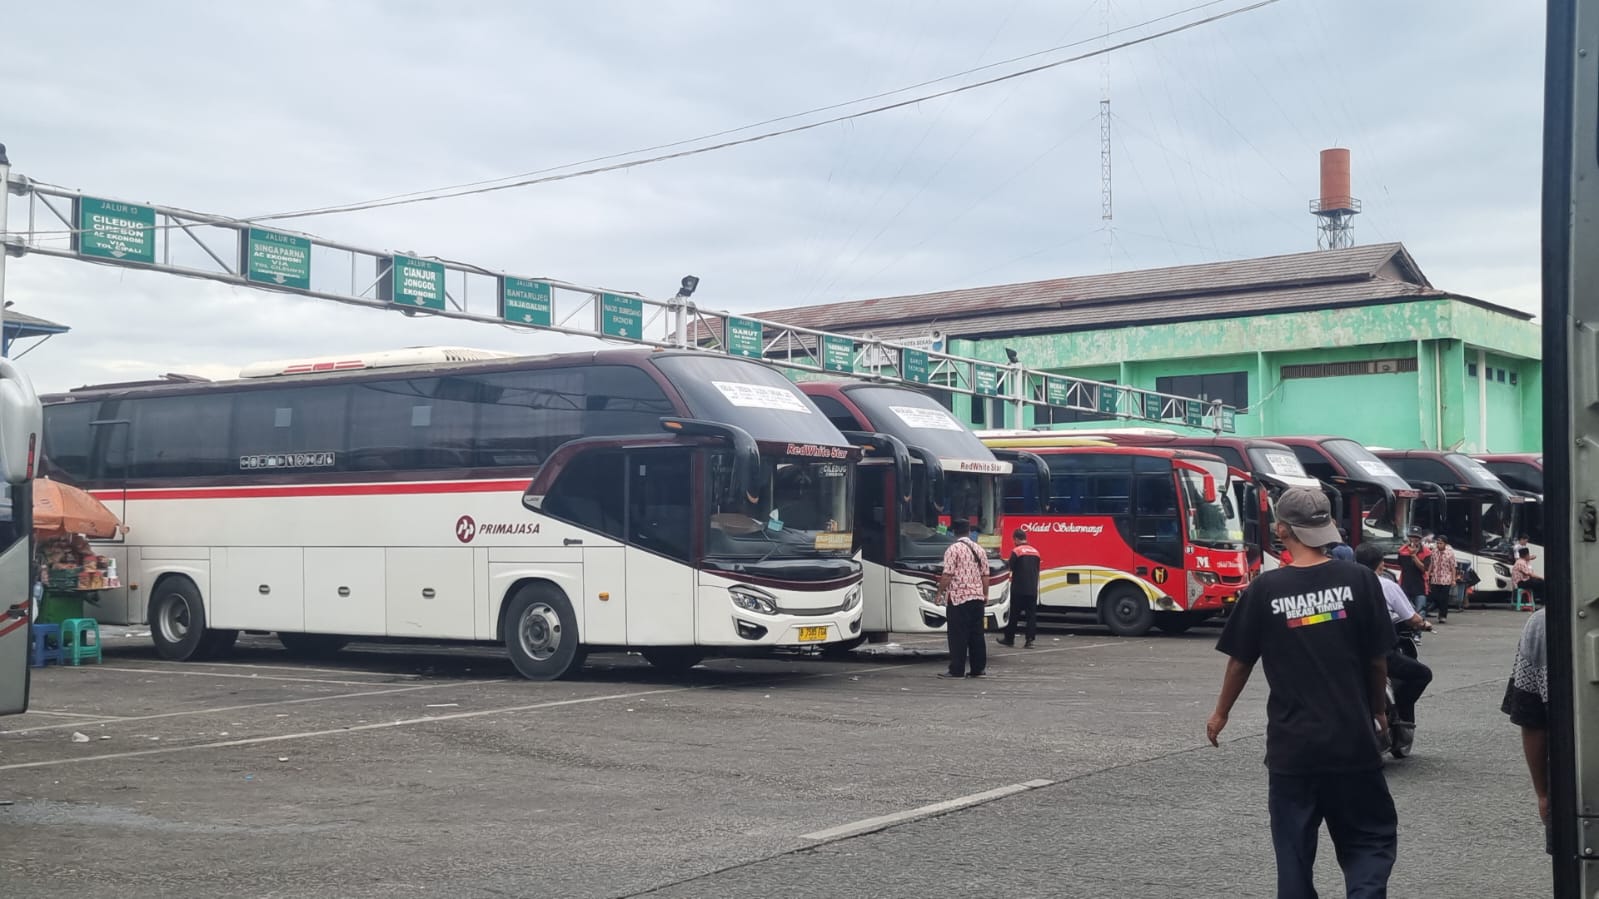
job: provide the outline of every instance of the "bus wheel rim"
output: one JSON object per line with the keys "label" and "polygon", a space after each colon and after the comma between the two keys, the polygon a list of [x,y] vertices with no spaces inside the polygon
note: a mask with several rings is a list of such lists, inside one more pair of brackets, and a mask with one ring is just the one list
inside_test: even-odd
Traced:
{"label": "bus wheel rim", "polygon": [[188,605],[181,597],[164,604],[160,618],[160,625],[163,637],[170,643],[181,643],[189,633],[190,625],[190,618]]}
{"label": "bus wheel rim", "polygon": [[532,605],[524,612],[518,629],[522,650],[529,657],[538,661],[546,661],[554,656],[560,647],[562,631],[559,615],[550,605],[540,602]]}

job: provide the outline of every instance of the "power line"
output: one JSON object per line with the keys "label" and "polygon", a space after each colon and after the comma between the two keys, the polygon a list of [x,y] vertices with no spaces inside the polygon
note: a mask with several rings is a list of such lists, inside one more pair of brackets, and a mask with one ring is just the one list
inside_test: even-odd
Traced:
{"label": "power line", "polygon": [[[446,189],[402,195],[386,199],[226,220],[229,224],[245,224],[339,214],[496,192],[630,169],[656,163],[695,156],[733,147],[751,144],[903,108],[1017,79],[1131,47],[1144,44],[1273,5],[1280,0],[1259,0],[1253,3],[1170,28],[1062,59],[975,82],[843,115],[701,147],[575,171],[520,179],[508,183]],[[57,232],[33,232],[37,237],[79,233],[81,229],[69,229]]]}

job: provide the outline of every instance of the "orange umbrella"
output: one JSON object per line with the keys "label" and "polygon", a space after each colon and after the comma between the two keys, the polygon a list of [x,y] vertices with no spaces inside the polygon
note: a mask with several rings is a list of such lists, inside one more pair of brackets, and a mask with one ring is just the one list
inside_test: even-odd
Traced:
{"label": "orange umbrella", "polygon": [[94,497],[80,489],[44,478],[35,481],[33,491],[34,531],[50,533],[80,534],[95,538],[109,538],[117,535],[120,522],[115,515]]}

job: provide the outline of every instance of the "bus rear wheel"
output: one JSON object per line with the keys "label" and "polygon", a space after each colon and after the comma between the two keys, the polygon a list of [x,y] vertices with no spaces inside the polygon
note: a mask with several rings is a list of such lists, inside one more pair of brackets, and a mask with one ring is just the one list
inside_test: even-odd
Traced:
{"label": "bus rear wheel", "polygon": [[516,591],[507,607],[503,637],[510,660],[522,676],[531,680],[546,681],[573,676],[581,670],[583,656],[579,649],[579,635],[573,610],[568,599],[560,590],[549,584],[528,584]]}
{"label": "bus rear wheel", "polygon": [[158,584],[148,610],[148,617],[152,639],[158,654],[165,660],[186,661],[204,658],[215,644],[214,640],[208,641],[204,606],[198,590],[192,582],[184,577],[169,577]]}
{"label": "bus rear wheel", "polygon": [[278,632],[278,639],[289,654],[301,658],[325,658],[334,655],[348,644],[349,639],[338,635],[289,632]]}
{"label": "bus rear wheel", "polygon": [[1131,584],[1123,583],[1108,587],[1100,602],[1100,619],[1115,636],[1134,637],[1146,635],[1155,622],[1154,611],[1146,595],[1139,589]]}
{"label": "bus rear wheel", "polygon": [[640,653],[651,666],[669,674],[678,675],[685,673],[703,661],[704,654],[692,648],[673,647],[643,648]]}

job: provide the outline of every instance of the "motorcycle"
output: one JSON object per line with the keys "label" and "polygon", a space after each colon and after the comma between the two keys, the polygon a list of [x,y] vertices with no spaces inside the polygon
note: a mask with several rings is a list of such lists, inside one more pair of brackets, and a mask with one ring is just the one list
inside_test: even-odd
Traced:
{"label": "motorcycle", "polygon": [[[1402,759],[1411,753],[1415,734],[1414,724],[1403,723],[1398,714],[1395,703],[1395,691],[1391,678],[1386,688],[1387,700],[1388,742],[1386,749],[1396,759]],[[1397,631],[1396,651],[1412,659],[1419,659],[1420,633],[1410,628],[1402,628]]]}

